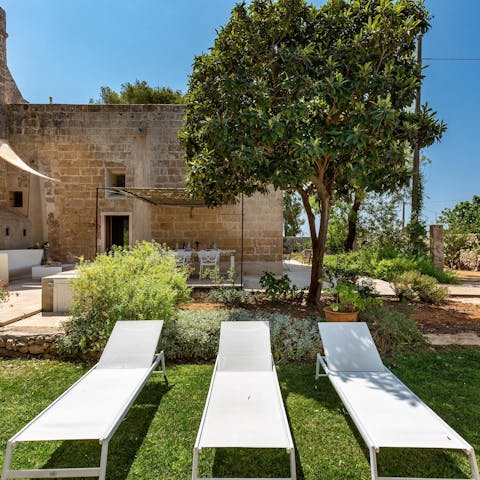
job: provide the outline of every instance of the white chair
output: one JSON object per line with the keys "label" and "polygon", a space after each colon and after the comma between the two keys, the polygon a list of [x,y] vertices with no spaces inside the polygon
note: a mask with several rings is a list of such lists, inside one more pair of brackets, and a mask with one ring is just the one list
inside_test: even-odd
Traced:
{"label": "white chair", "polygon": [[199,269],[199,277],[202,278],[204,268],[212,268],[219,267],[220,257],[221,250],[213,249],[215,250],[201,250],[197,253],[199,260],[200,264]]}
{"label": "white chair", "polygon": [[[160,363],[165,378],[164,352],[155,353],[164,321],[118,321],[114,328],[99,362],[51,404],[8,441],[1,478],[1,480],[12,478],[52,478],[97,477],[101,480],[105,480],[109,441],[150,376]],[[98,440],[101,446],[100,466],[87,468],[67,468],[16,470],[10,469],[14,447],[18,442],[47,441],[58,440]]]}
{"label": "white chair", "polygon": [[175,256],[175,258],[177,267],[192,264],[192,258],[193,250],[178,249],[180,250],[174,250]]}
{"label": "white chair", "polygon": [[[372,480],[399,480],[401,477],[378,477],[377,454],[381,448],[410,448],[462,450],[469,455],[470,463],[473,479],[479,480],[479,473],[473,448],[457,433],[450,427],[383,365],[366,323],[318,323],[325,356],[317,355],[316,377],[327,376],[344,404],[369,449]],[[326,374],[319,374],[321,365]]]}
{"label": "white chair", "polygon": [[296,480],[295,456],[293,443],[271,352],[269,322],[252,321],[238,322],[222,322],[221,327],[219,350],[206,403],[194,448],[192,478],[198,480],[198,463],[200,451],[205,448],[275,448],[286,449],[290,456],[290,480]]}

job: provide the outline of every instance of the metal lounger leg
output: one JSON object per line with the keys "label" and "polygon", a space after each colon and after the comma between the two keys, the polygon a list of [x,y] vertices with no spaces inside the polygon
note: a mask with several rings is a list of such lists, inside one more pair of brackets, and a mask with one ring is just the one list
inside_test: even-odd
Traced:
{"label": "metal lounger leg", "polygon": [[14,447],[14,443],[8,442],[7,445],[2,472],[1,480],[5,480],[9,477],[7,477],[7,473],[10,471],[10,467],[12,459]]}
{"label": "metal lounger leg", "polygon": [[474,480],[480,480],[480,476],[477,463],[476,460],[475,454],[473,449],[468,452],[469,453],[469,457],[472,475]]}
{"label": "metal lounger leg", "polygon": [[194,448],[193,456],[192,475],[192,480],[197,480],[198,478],[198,457],[199,453],[197,448]]}
{"label": "metal lounger leg", "polygon": [[[324,360],[320,354],[321,353],[317,353],[316,362],[316,368],[315,379],[317,380],[321,377],[328,377],[329,371],[328,367]],[[320,366],[321,366],[324,373],[320,373]]]}
{"label": "metal lounger leg", "polygon": [[164,378],[166,378],[166,374],[165,361],[165,356],[163,350],[161,353],[161,362],[163,374]]}
{"label": "metal lounger leg", "polygon": [[100,465],[100,469],[99,480],[105,480],[106,476],[107,459],[108,455],[108,442],[107,440],[102,443],[101,454]]}
{"label": "metal lounger leg", "polygon": [[378,476],[377,460],[376,455],[376,450],[374,447],[370,447],[370,460],[371,476],[372,480],[377,480]]}
{"label": "metal lounger leg", "polygon": [[295,454],[295,450],[292,448],[289,453],[290,455],[290,472],[291,478],[292,480],[296,480],[296,467]]}

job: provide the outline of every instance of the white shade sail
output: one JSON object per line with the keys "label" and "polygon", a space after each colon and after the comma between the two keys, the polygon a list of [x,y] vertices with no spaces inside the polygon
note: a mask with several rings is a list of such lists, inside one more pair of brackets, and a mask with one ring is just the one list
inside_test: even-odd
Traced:
{"label": "white shade sail", "polygon": [[55,181],[59,181],[44,175],[35,170],[30,167],[15,153],[6,140],[0,138],[0,157],[8,163],[24,171],[37,176],[45,179]]}

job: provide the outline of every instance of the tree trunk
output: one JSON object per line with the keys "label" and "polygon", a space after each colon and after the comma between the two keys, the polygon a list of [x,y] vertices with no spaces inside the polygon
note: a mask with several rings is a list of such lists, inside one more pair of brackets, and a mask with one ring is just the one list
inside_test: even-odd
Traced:
{"label": "tree trunk", "polygon": [[353,250],[354,243],[356,238],[357,231],[358,217],[358,212],[362,202],[361,197],[355,192],[354,201],[348,217],[348,232],[344,247],[345,252],[349,252]]}
{"label": "tree trunk", "polygon": [[330,196],[326,195],[322,196],[318,195],[319,204],[321,208],[320,217],[320,226],[318,236],[315,224],[315,217],[309,202],[308,196],[304,191],[299,191],[306,211],[311,235],[312,247],[312,264],[310,284],[307,299],[307,304],[314,305],[319,305],[322,291],[323,263],[325,253],[330,207]]}

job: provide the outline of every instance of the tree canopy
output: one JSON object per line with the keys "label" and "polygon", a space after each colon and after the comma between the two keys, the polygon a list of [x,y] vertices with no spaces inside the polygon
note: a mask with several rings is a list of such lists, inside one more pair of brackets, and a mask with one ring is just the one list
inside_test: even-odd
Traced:
{"label": "tree canopy", "polygon": [[182,92],[178,90],[175,91],[168,87],[152,87],[145,81],[141,81],[137,79],[134,83],[127,82],[122,84],[119,93],[107,86],[101,86],[100,99],[96,100],[91,99],[89,103],[112,104],[180,104],[184,103]]}
{"label": "tree canopy", "polygon": [[[243,1],[234,8],[229,22],[222,28],[209,52],[195,58],[187,96],[186,125],[180,135],[187,159],[187,186],[191,194],[202,198],[211,206],[236,202],[241,194],[266,193],[270,187],[297,191],[302,199],[308,218],[313,250],[312,274],[308,302],[319,302],[330,206],[341,193],[360,187],[366,191],[391,191],[410,174],[405,160],[407,148],[416,144],[423,147],[440,138],[445,127],[425,104],[418,114],[410,109],[418,86],[423,79],[421,68],[414,60],[415,38],[429,29],[428,14],[420,0],[329,0],[319,8],[300,0],[253,0],[249,7]],[[316,228],[309,200],[310,195],[317,198],[321,213],[320,228]]]}
{"label": "tree canopy", "polygon": [[464,234],[472,233],[473,234],[480,235],[480,196],[474,195],[471,201],[462,201],[450,209],[443,209],[437,221],[447,224],[448,229],[451,233]]}

